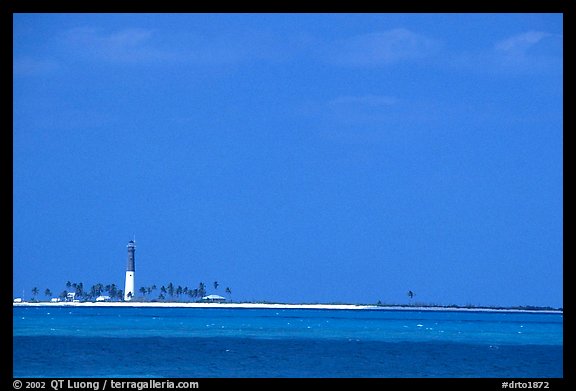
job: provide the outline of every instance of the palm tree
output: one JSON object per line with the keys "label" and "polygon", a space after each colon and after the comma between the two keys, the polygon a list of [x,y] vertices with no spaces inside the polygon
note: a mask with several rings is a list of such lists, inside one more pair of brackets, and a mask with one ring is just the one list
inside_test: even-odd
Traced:
{"label": "palm tree", "polygon": [[67,289],[71,288],[72,284],[70,281],[67,281],[66,284],[66,288],[69,288]]}
{"label": "palm tree", "polygon": [[85,293],[83,289],[83,283],[81,282],[76,284],[76,296],[80,297],[84,297],[85,295]]}
{"label": "palm tree", "polygon": [[219,285],[218,281],[214,281],[213,285],[215,290],[217,290],[217,289]]}
{"label": "palm tree", "polygon": [[145,297],[145,296],[147,292],[147,288],[145,287],[141,287],[139,290],[143,297]]}
{"label": "palm tree", "polygon": [[174,293],[174,286],[172,282],[170,282],[167,287],[166,289],[168,294],[169,294],[171,298],[173,297]]}
{"label": "palm tree", "polygon": [[152,291],[156,289],[156,285],[151,285],[153,286],[147,287],[147,293],[149,296],[152,292]]}
{"label": "palm tree", "polygon": [[92,299],[102,295],[102,291],[104,290],[104,287],[102,283],[99,283],[95,284],[90,288],[89,297]]}
{"label": "palm tree", "polygon": [[52,294],[51,290],[47,288],[44,293],[46,297],[47,296],[49,298],[51,298]]}
{"label": "palm tree", "polygon": [[97,289],[96,285],[93,285],[90,290],[90,297],[93,298],[98,296],[97,293]]}
{"label": "palm tree", "polygon": [[109,288],[108,292],[111,298],[116,298],[117,296],[117,288],[115,284],[110,284],[110,288]]}
{"label": "palm tree", "polygon": [[200,297],[204,297],[206,295],[206,291],[205,284],[202,282],[200,282],[198,289],[198,294]]}
{"label": "palm tree", "polygon": [[228,286],[225,290],[225,293],[229,295],[229,299],[231,302],[231,295],[232,293],[230,288]]}
{"label": "palm tree", "polygon": [[36,295],[38,295],[39,291],[37,287],[34,287],[32,290],[33,299],[35,302],[36,298],[35,299]]}
{"label": "palm tree", "polygon": [[179,299],[180,295],[182,295],[183,291],[183,290],[182,286],[179,285],[176,289],[176,294]]}
{"label": "palm tree", "polygon": [[61,292],[59,296],[62,301],[66,300],[68,294],[67,290],[63,290],[65,291]]}
{"label": "palm tree", "polygon": [[413,291],[409,290],[407,294],[409,298],[410,303],[411,305],[411,302],[415,294]]}

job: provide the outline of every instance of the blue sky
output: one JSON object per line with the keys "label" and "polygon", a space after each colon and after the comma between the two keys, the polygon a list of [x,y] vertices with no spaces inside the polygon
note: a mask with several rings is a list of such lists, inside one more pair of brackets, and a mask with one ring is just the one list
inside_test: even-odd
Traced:
{"label": "blue sky", "polygon": [[[14,295],[29,298],[33,287],[60,293],[69,281],[123,285],[129,239],[136,235],[136,286],[173,284],[194,287],[204,281],[215,294],[230,286],[233,299],[296,302],[407,303],[407,290],[416,292],[416,302],[442,304],[562,306],[563,224],[563,132],[562,128],[563,26],[562,14],[14,14],[13,245]],[[221,284],[216,292],[211,286],[215,279]]]}

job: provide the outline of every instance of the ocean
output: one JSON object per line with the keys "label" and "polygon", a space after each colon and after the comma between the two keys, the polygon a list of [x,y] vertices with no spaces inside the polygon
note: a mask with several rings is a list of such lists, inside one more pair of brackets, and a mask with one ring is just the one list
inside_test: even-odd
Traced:
{"label": "ocean", "polygon": [[563,376],[563,314],[534,313],[395,310],[271,309],[92,307],[13,307],[13,377],[18,378],[28,377],[105,378],[559,378]]}

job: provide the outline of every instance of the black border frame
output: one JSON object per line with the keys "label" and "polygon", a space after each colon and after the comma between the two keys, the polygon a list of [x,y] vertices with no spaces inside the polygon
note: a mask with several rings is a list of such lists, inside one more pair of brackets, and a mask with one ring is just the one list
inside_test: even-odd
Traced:
{"label": "black border frame", "polygon": [[[0,4],[1,57],[0,64],[0,101],[5,109],[13,97],[12,63],[9,62],[13,52],[13,14],[18,13],[214,13],[230,12],[259,13],[456,13],[562,13],[564,20],[564,49],[564,53],[564,68],[571,72],[564,72],[564,107],[574,107],[575,84],[573,74],[576,67],[574,61],[576,46],[574,34],[574,11],[576,0],[504,0],[494,3],[476,0],[456,2],[447,0],[436,1],[414,0],[387,4],[333,3],[329,7],[311,4],[302,5],[290,4],[198,4],[184,0],[165,0],[161,2],[144,2],[133,0],[83,0],[2,0]],[[574,320],[574,285],[571,264],[563,263],[564,300],[564,377],[557,379],[436,378],[432,379],[393,378],[379,379],[364,378],[356,379],[290,378],[268,379],[223,378],[197,379],[169,379],[173,381],[198,381],[201,389],[227,387],[271,388],[275,386],[354,387],[370,388],[388,386],[394,389],[417,387],[423,389],[427,386],[461,390],[468,386],[491,390],[501,390],[503,381],[547,381],[551,390],[570,388],[574,387],[576,349],[574,343],[574,334],[576,327]],[[13,119],[12,110],[6,108],[0,117],[7,153],[0,155],[5,167],[13,168],[12,151]],[[7,356],[0,372],[2,389],[14,389],[13,360]],[[5,289],[0,296],[1,308],[7,314],[1,318],[7,321],[12,312],[12,289]],[[12,262],[4,261],[7,270],[2,275],[9,281],[3,286],[12,287],[13,262],[12,251],[9,251]],[[574,129],[574,109],[564,111],[564,129]],[[12,352],[12,337],[7,334],[3,337],[2,350],[5,355]],[[18,379],[22,381],[44,381],[47,389],[52,378],[36,379]],[[13,222],[12,209],[4,211],[5,220]],[[12,249],[12,229],[6,248]],[[121,380],[146,381],[150,379],[116,379]],[[83,379],[87,381],[99,380],[102,387],[103,379]]]}

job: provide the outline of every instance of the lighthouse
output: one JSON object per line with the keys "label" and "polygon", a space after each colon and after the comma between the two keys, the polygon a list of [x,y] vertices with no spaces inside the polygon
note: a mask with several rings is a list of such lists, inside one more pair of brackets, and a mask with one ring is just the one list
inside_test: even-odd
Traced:
{"label": "lighthouse", "polygon": [[135,283],[134,285],[135,265],[135,240],[130,240],[127,246],[128,252],[126,275],[125,283],[124,298],[125,301],[130,301],[134,297],[135,293],[134,289]]}

